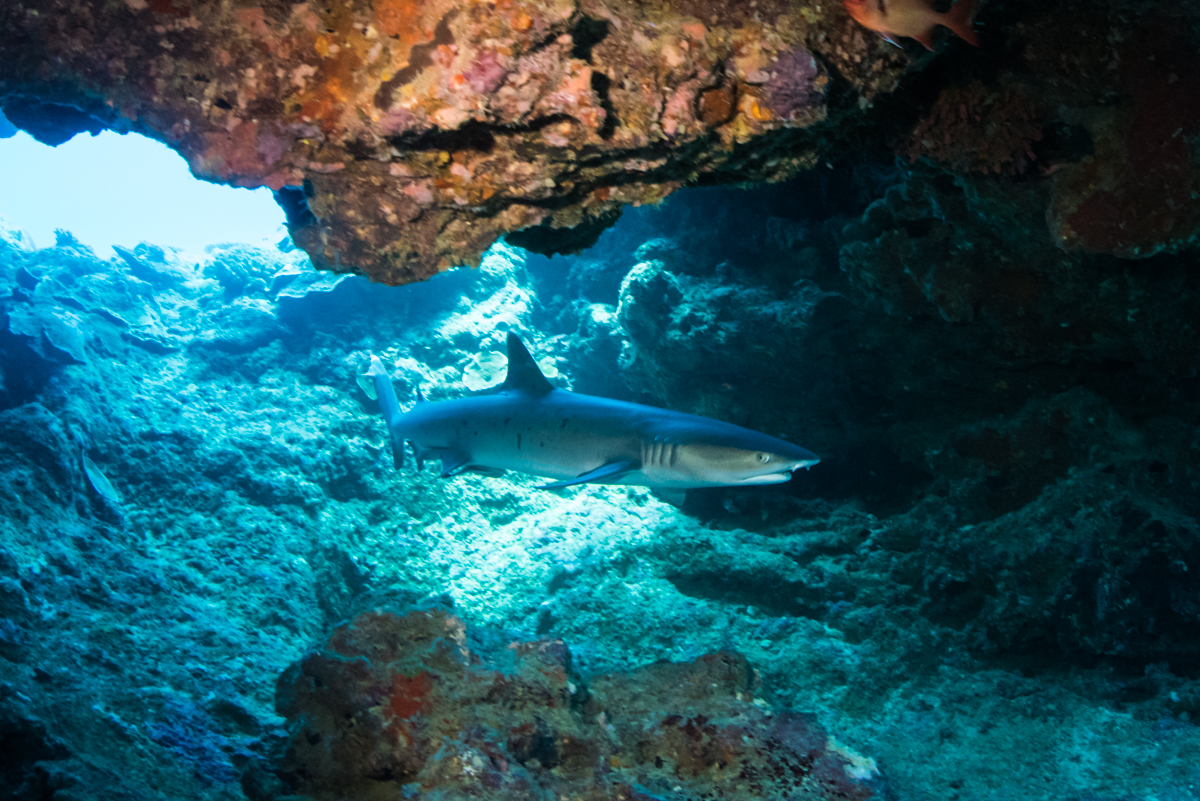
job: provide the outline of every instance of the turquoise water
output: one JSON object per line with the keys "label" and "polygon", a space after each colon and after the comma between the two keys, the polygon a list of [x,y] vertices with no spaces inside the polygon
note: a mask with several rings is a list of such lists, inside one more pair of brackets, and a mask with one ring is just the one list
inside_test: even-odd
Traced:
{"label": "turquoise water", "polygon": [[[104,258],[66,232],[39,248],[12,226],[0,232],[0,793],[17,798],[595,798],[1194,799],[1200,797],[1200,573],[1195,364],[1187,358],[1196,276],[1164,258],[1135,273],[1110,260],[1063,255],[1018,227],[998,233],[970,205],[987,199],[910,173],[884,172],[881,186],[818,176],[778,188],[681,192],[658,208],[632,210],[585,255],[550,259],[497,243],[476,270],[454,270],[422,285],[386,289],[357,277],[317,274],[286,239],[280,246],[216,245],[197,255],[145,243]],[[784,485],[695,491],[677,508],[643,487],[588,485],[551,492],[521,473],[438,478],[437,461],[396,470],[381,413],[357,379],[374,354],[387,368],[402,405],[464,397],[500,382],[507,333],[520,334],[545,374],[560,388],[707,416],[801,443],[823,459]],[[987,260],[954,260],[972,243],[1044,281]]]}

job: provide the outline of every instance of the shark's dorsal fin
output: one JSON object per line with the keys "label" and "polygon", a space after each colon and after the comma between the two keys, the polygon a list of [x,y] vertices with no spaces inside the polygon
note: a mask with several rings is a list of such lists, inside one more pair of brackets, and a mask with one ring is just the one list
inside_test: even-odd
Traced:
{"label": "shark's dorsal fin", "polygon": [[554,388],[541,372],[536,363],[516,333],[508,332],[507,339],[508,371],[501,392],[518,391],[536,395],[545,395]]}

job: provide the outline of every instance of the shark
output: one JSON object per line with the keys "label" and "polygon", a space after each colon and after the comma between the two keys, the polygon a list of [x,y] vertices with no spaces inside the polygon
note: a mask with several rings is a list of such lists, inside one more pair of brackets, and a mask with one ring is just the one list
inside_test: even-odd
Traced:
{"label": "shark", "polygon": [[519,337],[511,332],[507,335],[508,373],[499,391],[443,401],[426,401],[418,389],[415,406],[402,412],[386,367],[372,354],[368,370],[359,377],[364,390],[377,400],[390,437],[395,467],[403,468],[406,441],[412,448],[419,471],[426,460],[440,459],[442,478],[471,472],[498,476],[509,470],[552,479],[540,488],[553,489],[585,484],[645,485],[672,502],[679,502],[687,490],[708,487],[740,487],[775,484],[790,480],[796,470],[811,468],[821,460],[816,454],[789,441],[711,418],[624,401],[576,393],[552,386]]}

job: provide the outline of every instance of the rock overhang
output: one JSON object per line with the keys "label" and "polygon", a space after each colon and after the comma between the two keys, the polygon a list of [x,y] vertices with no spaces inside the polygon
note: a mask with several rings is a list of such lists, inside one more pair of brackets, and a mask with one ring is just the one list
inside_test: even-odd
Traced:
{"label": "rock overhang", "polygon": [[1003,218],[1023,203],[1038,203],[1051,241],[1063,250],[1135,259],[1192,248],[1198,238],[1195,79],[1196,52],[1177,20],[1147,1],[1132,22],[1123,5],[1099,3],[1084,9],[996,0],[984,7],[979,50],[954,39],[928,55],[918,44],[896,49],[851,21],[839,2],[754,0],[733,3],[675,0],[654,5],[625,0],[347,0],[338,4],[200,0],[14,0],[0,7],[0,114],[50,145],[105,128],[157,137],[182,154],[198,178],[275,191],[293,238],[319,269],[360,273],[388,285],[423,280],[448,267],[475,264],[498,237],[545,255],[588,248],[628,205],[654,204],[684,186],[782,181],[818,164],[922,160],[962,181],[983,173],[1038,189],[999,212]]}
{"label": "rock overhang", "polygon": [[[320,268],[358,272],[390,285],[422,280],[447,267],[475,263],[501,234],[546,253],[586,248],[628,204],[654,203],[687,184],[781,180],[816,162],[824,145],[814,125],[828,119],[830,72],[818,54],[834,29],[853,30],[838,4],[676,2],[655,7],[623,0],[351,0],[339,3],[223,3],[206,0],[124,0],[99,5],[81,0],[20,0],[0,11],[0,106],[13,123],[52,145],[84,130],[136,131],[161,140],[185,156],[197,177],[243,187],[270,186],[285,209],[293,237]],[[902,57],[889,67],[869,67],[894,78]]]}

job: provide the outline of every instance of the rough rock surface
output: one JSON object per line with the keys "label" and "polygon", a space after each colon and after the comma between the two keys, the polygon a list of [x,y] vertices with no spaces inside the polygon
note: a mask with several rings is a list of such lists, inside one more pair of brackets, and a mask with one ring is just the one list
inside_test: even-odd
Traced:
{"label": "rough rock surface", "polygon": [[360,271],[388,284],[420,280],[450,265],[474,263],[499,234],[522,229],[521,242],[553,251],[583,248],[630,203],[655,202],[684,184],[704,180],[779,180],[815,162],[816,141],[781,137],[825,118],[828,72],[811,50],[847,23],[833,5],[767,2],[759,6],[702,2],[655,6],[617,0],[507,0],[490,4],[456,0],[392,0],[338,4],[232,4],[207,0],[129,0],[98,5],[77,0],[20,0],[0,8],[0,105],[10,120],[53,145],[80,131],[135,130],[161,139],[185,155],[197,176],[242,186],[269,186],[278,191],[296,241],[324,268]]}
{"label": "rough rock surface", "polygon": [[955,40],[934,56],[892,48],[850,21],[839,2],[633,2],[629,0],[359,0],[334,7],[314,0],[291,4],[181,0],[13,0],[0,7],[0,107],[11,122],[49,143],[103,128],[146,133],[181,151],[199,177],[244,186],[271,186],[287,212],[293,237],[320,268],[359,272],[391,285],[421,280],[450,265],[473,264],[500,234],[541,253],[576,252],[592,243],[628,204],[655,203],[684,185],[779,180],[825,163],[890,153],[935,162],[960,175],[984,172],[1053,177],[1042,208],[1055,241],[1066,250],[1137,258],[1189,248],[1200,231],[1199,83],[1193,6],[1129,0],[1082,4],[1001,0],[983,5],[980,49]]}
{"label": "rough rock surface", "polygon": [[335,630],[326,646],[292,666],[280,679],[275,707],[287,720],[290,735],[276,772],[296,792],[316,799],[410,797],[429,799],[476,797],[520,799],[753,799],[767,797],[799,799],[866,799],[875,796],[868,780],[878,773],[872,760],[844,751],[810,719],[785,710],[773,712],[757,697],[758,677],[742,657],[729,653],[708,654],[689,664],[659,664],[629,673],[596,677],[586,686],[571,671],[569,652],[561,641],[515,642],[502,646],[485,664],[469,645],[464,621],[439,609],[405,614],[365,613]]}

